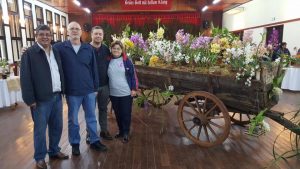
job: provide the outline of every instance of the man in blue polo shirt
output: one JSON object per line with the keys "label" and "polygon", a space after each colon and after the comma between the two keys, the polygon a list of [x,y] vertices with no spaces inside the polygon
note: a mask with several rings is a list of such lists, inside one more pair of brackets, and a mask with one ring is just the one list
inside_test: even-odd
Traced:
{"label": "man in blue polo shirt", "polygon": [[82,105],[85,114],[85,118],[88,132],[90,135],[90,147],[98,151],[106,151],[107,147],[101,143],[97,134],[97,122],[95,114],[96,94],[99,85],[97,67],[93,49],[91,45],[81,42],[80,39],[82,33],[80,25],[76,22],[72,22],[68,25],[67,29],[69,37],[69,41],[62,42],[54,45],[54,48],[57,48],[61,56],[62,60],[62,65],[65,77],[66,91],[66,98],[68,106],[68,127],[69,141],[72,146],[72,155],[80,155],[80,148],[79,150],[80,139],[78,119],[78,114],[80,106]]}

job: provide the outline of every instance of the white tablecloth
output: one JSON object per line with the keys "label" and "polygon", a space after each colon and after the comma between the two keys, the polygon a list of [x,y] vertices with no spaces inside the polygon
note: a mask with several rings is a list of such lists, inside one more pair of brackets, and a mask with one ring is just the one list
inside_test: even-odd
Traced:
{"label": "white tablecloth", "polygon": [[300,91],[300,68],[298,67],[290,67],[286,69],[284,77],[282,83],[281,87],[282,89],[286,89],[294,91]]}
{"label": "white tablecloth", "polygon": [[7,82],[10,80],[14,80],[19,81],[19,77],[10,77],[7,79],[0,79],[0,108],[5,107],[6,107],[10,106],[18,102],[22,102],[22,96],[20,87],[12,86],[14,87],[9,87]]}

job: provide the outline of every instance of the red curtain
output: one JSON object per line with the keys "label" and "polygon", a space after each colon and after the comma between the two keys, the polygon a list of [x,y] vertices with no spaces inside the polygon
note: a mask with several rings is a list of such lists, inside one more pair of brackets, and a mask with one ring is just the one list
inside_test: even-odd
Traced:
{"label": "red curtain", "polygon": [[130,23],[131,25],[142,26],[150,22],[153,24],[157,18],[161,20],[161,24],[167,24],[171,22],[176,22],[179,24],[191,24],[197,26],[201,25],[200,24],[200,13],[196,12],[187,12],[181,13],[183,12],[171,13],[165,13],[161,12],[163,13],[148,13],[144,14],[138,13],[133,13],[127,14],[129,13],[117,14],[93,14],[92,19],[92,24],[94,25],[98,25],[102,22],[105,21],[107,22],[113,27],[119,26],[120,23]]}

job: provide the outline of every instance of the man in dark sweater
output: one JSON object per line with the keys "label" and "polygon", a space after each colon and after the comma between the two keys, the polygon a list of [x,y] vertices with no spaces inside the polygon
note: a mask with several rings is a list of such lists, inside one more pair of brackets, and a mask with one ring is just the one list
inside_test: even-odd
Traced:
{"label": "man in dark sweater", "polygon": [[21,69],[20,73],[22,94],[23,99],[26,104],[30,106],[32,118],[34,122],[34,150],[35,148],[34,158],[36,161],[36,168],[47,168],[45,161],[45,157],[47,153],[46,138],[46,129],[48,124],[49,144],[49,148],[48,153],[50,158],[63,159],[68,159],[68,156],[60,152],[60,148],[58,145],[61,137],[63,125],[62,118],[62,98],[61,94],[64,90],[64,78],[62,68],[61,59],[58,51],[51,47],[50,43],[52,35],[48,26],[44,25],[39,25],[36,29],[36,35],[37,43],[35,44],[24,52],[21,59]]}
{"label": "man in dark sweater", "polygon": [[[104,32],[101,26],[94,26],[91,31],[91,36],[92,40],[89,44],[93,47],[97,63],[99,79],[99,85],[97,97],[98,108],[99,118],[99,124],[101,129],[100,136],[104,139],[108,140],[112,140],[112,137],[108,131],[107,118],[107,108],[109,100],[108,75],[107,77],[107,60],[110,55],[110,51],[108,47],[104,44],[102,44],[103,40]],[[89,141],[89,136],[87,136],[87,141]]]}
{"label": "man in dark sweater", "polygon": [[62,57],[62,61],[63,69],[65,77],[66,85],[66,98],[68,106],[68,127],[69,141],[72,146],[72,155],[80,155],[80,148],[79,150],[80,138],[78,116],[80,106],[82,105],[85,114],[85,118],[88,132],[90,135],[90,147],[98,151],[106,151],[107,147],[101,143],[98,135],[97,134],[97,122],[95,114],[96,94],[99,85],[97,68],[96,61],[94,54],[93,49],[90,45],[85,43],[81,43],[80,38],[82,33],[80,25],[76,22],[70,22],[67,28],[69,40],[64,42],[58,43],[54,45],[54,48],[57,48],[59,52]]}

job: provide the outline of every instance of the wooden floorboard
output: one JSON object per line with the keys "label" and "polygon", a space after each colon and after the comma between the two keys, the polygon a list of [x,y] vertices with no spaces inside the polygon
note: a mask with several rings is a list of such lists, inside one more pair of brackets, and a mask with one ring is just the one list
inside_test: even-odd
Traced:
{"label": "wooden floorboard", "polygon": [[[46,158],[48,168],[55,169],[152,169],[258,169],[267,166],[273,158],[272,150],[274,141],[276,137],[283,129],[283,127],[270,119],[267,119],[271,127],[271,131],[260,137],[254,137],[244,134],[245,128],[237,125],[231,125],[230,135],[221,145],[210,148],[202,148],[195,144],[185,136],[177,121],[177,107],[170,103],[161,110],[150,107],[146,109],[134,108],[130,141],[128,144],[123,144],[120,140],[116,139],[102,142],[110,148],[107,152],[103,153],[96,152],[90,149],[88,144],[85,143],[86,132],[85,127],[84,113],[80,109],[79,118],[81,141],[80,148],[81,152],[81,156],[75,157],[71,155],[71,147],[68,141],[67,116],[67,107],[64,103],[64,124],[63,133],[60,144],[62,151],[70,155],[71,159],[62,161],[54,160],[49,160],[48,155]],[[33,159],[33,124],[29,110],[22,102],[15,108],[0,108],[0,169],[35,169],[35,163]],[[295,93],[286,91],[281,98],[281,102],[272,109],[282,112],[289,112],[300,108],[300,93]],[[290,149],[290,141],[289,132],[285,131],[279,139],[276,145],[276,150],[282,153]],[[298,169],[300,165],[300,158],[288,159],[288,164],[283,161],[278,162],[278,167],[272,166],[271,168],[284,168]],[[110,113],[109,118],[109,126],[111,134],[115,135],[118,132],[114,116]]]}

